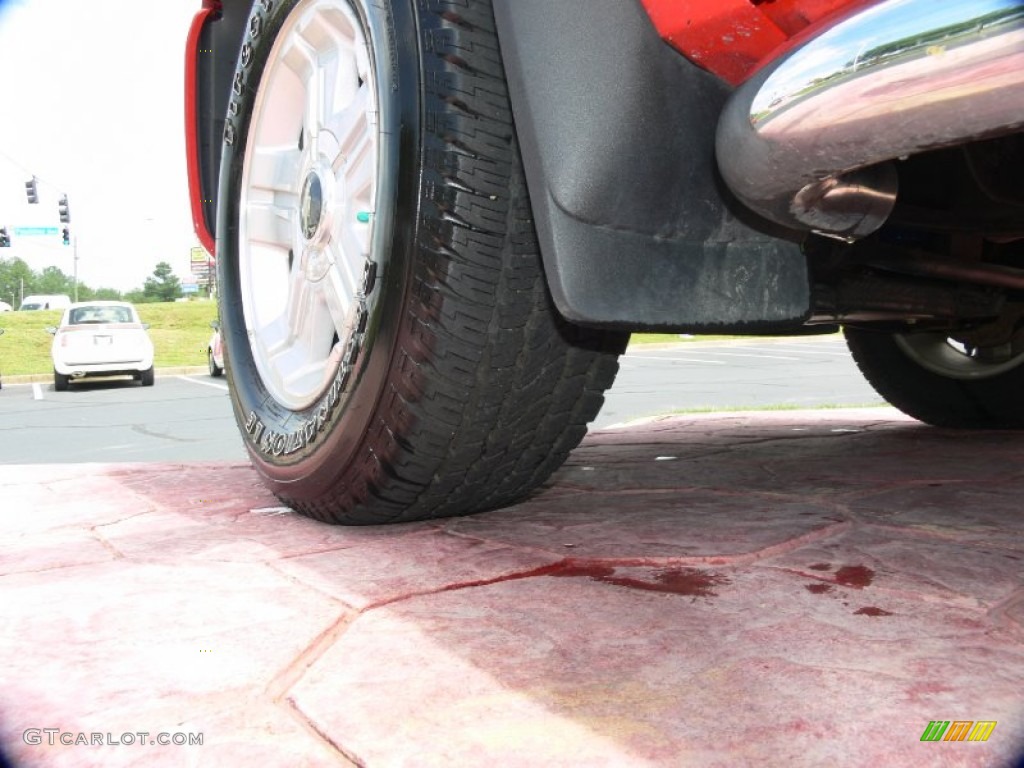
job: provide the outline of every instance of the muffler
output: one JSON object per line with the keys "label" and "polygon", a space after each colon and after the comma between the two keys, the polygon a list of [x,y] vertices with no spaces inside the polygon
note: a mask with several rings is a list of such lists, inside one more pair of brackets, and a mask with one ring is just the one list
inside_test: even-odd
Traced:
{"label": "muffler", "polygon": [[784,226],[852,241],[872,233],[884,224],[896,203],[897,175],[893,160],[924,151],[1012,132],[1024,126],[1024,0],[886,0],[852,15],[764,69],[737,89],[721,115],[716,140],[717,159],[724,181],[739,200],[760,215]]}

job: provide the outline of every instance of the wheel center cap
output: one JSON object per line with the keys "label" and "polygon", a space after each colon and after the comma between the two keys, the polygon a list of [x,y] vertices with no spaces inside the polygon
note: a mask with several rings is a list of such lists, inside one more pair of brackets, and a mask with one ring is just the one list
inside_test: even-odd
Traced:
{"label": "wheel center cap", "polygon": [[324,203],[323,187],[319,175],[314,171],[310,171],[305,179],[302,190],[300,204],[300,221],[303,234],[307,240],[311,240],[318,231],[322,218]]}

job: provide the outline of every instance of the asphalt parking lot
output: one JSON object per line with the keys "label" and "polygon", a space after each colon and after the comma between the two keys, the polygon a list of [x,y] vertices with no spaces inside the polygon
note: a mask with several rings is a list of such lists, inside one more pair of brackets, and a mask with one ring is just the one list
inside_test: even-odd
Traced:
{"label": "asphalt parking lot", "polygon": [[[1015,435],[931,430],[888,409],[687,415],[590,435],[542,492],[515,507],[455,520],[380,528],[334,529],[283,511],[245,463],[0,466],[2,593],[0,743],[16,765],[715,766],[858,766],[1011,765],[1024,750],[1024,516],[1024,450]],[[948,721],[944,734],[965,739],[921,740]]]}

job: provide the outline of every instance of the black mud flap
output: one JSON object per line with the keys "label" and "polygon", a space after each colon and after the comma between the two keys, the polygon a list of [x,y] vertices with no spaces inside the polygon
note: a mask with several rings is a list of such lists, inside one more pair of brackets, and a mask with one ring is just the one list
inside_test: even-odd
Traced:
{"label": "black mud flap", "polygon": [[686,60],[661,40],[637,0],[493,0],[545,268],[556,305],[569,321],[607,328],[751,333],[796,332],[810,312],[808,267],[794,233],[773,231],[766,223],[736,217],[739,206],[729,199],[718,177],[714,159],[715,126],[731,87]]}

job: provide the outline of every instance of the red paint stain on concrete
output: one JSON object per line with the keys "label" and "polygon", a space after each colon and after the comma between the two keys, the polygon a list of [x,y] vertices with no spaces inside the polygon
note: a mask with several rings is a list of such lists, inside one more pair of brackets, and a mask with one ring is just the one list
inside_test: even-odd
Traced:
{"label": "red paint stain on concrete", "polygon": [[697,597],[709,597],[718,595],[712,588],[730,583],[727,577],[698,569],[686,568],[667,568],[653,572],[652,580],[623,576],[616,576],[616,568],[609,566],[565,563],[552,567],[547,575],[558,577],[588,577],[595,581],[633,589]]}
{"label": "red paint stain on concrete", "polygon": [[875,617],[894,615],[890,612],[873,606],[867,606],[859,609],[854,612],[855,615],[863,615]]}
{"label": "red paint stain on concrete", "polygon": [[615,571],[614,567],[599,565],[590,565],[571,563],[560,563],[543,570],[548,570],[547,574],[556,577],[589,577],[597,579],[613,575]]}
{"label": "red paint stain on concrete", "polygon": [[823,594],[827,593],[833,589],[833,585],[820,583],[806,585],[805,588],[810,592],[816,594]]}
{"label": "red paint stain on concrete", "polygon": [[873,570],[864,566],[845,566],[834,573],[836,583],[844,586],[848,586],[860,589],[870,585],[872,582],[875,574]]}

